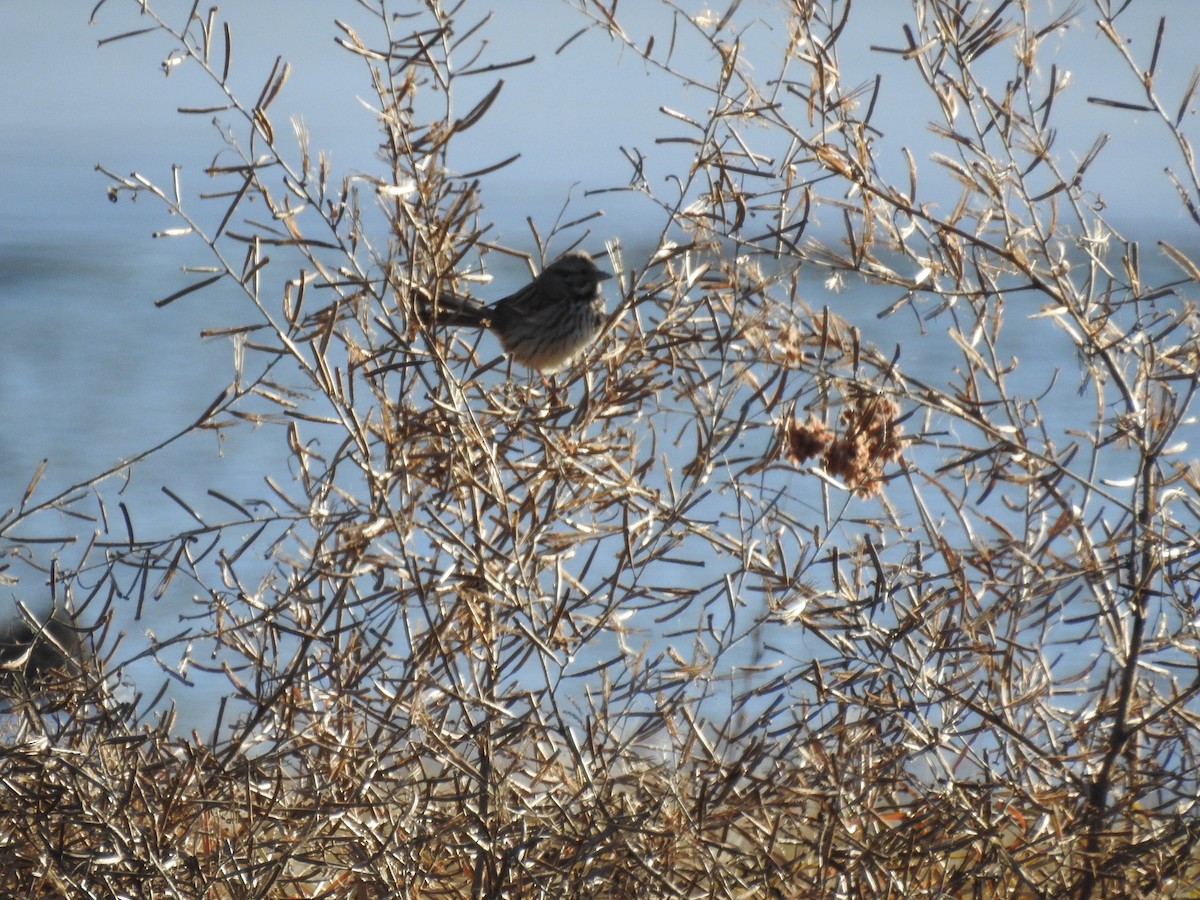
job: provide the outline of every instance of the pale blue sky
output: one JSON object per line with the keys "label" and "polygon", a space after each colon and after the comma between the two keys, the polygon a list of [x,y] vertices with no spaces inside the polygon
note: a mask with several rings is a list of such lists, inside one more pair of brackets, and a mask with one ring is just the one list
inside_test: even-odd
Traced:
{"label": "pale blue sky", "polygon": [[[179,117],[174,107],[214,98],[196,67],[180,66],[166,79],[159,66],[169,48],[158,36],[138,37],[97,49],[99,39],[141,25],[129,0],[107,0],[93,26],[86,21],[92,3],[0,1],[0,58],[6,71],[0,114],[8,139],[0,143],[0,165],[6,169],[7,207],[29,226],[41,218],[68,228],[103,212],[103,179],[90,170],[94,163],[161,174],[172,160],[199,168],[217,145],[207,116]],[[651,157],[652,171],[662,175],[686,163],[681,147],[654,144],[655,137],[682,132],[656,111],[663,105],[700,113],[707,97],[684,90],[597,30],[557,54],[554,49],[587,21],[564,0],[530,0],[509,4],[467,3],[460,22],[483,18],[489,6],[497,7],[485,29],[489,62],[536,55],[536,64],[462,82],[455,100],[460,111],[501,76],[507,83],[491,113],[458,148],[457,163],[467,170],[520,152],[522,159],[483,185],[490,215],[507,232],[519,232],[525,216],[552,217],[570,186],[602,187],[625,183],[630,170],[618,148],[635,146]],[[375,168],[376,125],[358,100],[372,101],[362,65],[334,45],[334,17],[356,24],[368,42],[378,38],[356,3],[324,0],[257,0],[221,10],[234,21],[234,80],[245,94],[254,93],[278,53],[293,63],[293,77],[275,109],[277,128],[292,113],[301,113],[316,145],[330,150],[336,168],[349,172]],[[1121,216],[1163,218],[1168,228],[1179,222],[1178,207],[1162,175],[1165,131],[1148,116],[1089,105],[1089,94],[1139,101],[1136,84],[1097,28],[1085,4],[1079,28],[1045,38],[1042,58],[1072,72],[1073,87],[1058,99],[1060,155],[1082,155],[1102,129],[1110,133],[1110,144],[1093,169],[1106,197]],[[933,115],[927,104],[913,105],[911,68],[893,56],[868,51],[871,44],[899,45],[899,14],[908,4],[876,1],[855,4],[851,31],[840,45],[844,78],[853,85],[885,74],[874,122],[886,135],[880,159],[901,166],[900,146],[912,146],[920,162],[934,149],[925,123]],[[1147,59],[1159,15],[1170,21],[1160,63],[1160,89],[1165,102],[1174,107],[1194,66],[1193,37],[1200,29],[1200,3],[1138,0],[1125,16],[1135,55]],[[745,0],[732,20],[746,40],[748,58],[765,79],[774,73],[773,52],[786,38],[776,2]],[[618,7],[629,30],[643,38],[654,30],[660,50],[667,43],[670,17],[663,4],[647,2]],[[690,72],[701,76],[714,70],[712,54],[680,30],[678,61]],[[992,63],[999,84],[1011,65],[999,52]],[[1049,19],[1048,2],[1031,3],[1040,21]],[[15,227],[0,212],[0,236]],[[176,0],[161,7],[186,10],[191,4]],[[681,2],[682,8],[699,12],[706,4]],[[621,220],[610,230],[624,232],[630,224]],[[621,202],[609,195],[597,207]]]}

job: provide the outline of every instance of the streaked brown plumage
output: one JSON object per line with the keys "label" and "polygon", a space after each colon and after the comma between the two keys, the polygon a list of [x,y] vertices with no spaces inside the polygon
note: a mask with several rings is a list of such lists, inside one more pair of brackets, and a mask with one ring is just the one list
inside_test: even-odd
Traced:
{"label": "streaked brown plumage", "polygon": [[512,360],[544,374],[560,370],[596,338],[605,320],[605,308],[599,285],[612,275],[597,268],[590,256],[581,252],[570,252],[551,263],[529,284],[520,290],[489,305],[463,298],[443,298],[434,321],[441,325],[490,328],[497,336],[503,348]]}

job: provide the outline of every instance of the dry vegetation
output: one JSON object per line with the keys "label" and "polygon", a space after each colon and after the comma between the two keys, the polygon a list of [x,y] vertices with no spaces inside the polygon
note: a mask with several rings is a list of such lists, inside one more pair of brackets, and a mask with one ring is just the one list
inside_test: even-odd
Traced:
{"label": "dry vegetation", "polygon": [[[658,243],[643,259],[614,243],[609,330],[586,360],[548,384],[490,365],[495,344],[425,327],[413,313],[418,291],[464,290],[496,257],[474,175],[446,172],[446,152],[487,114],[504,63],[487,56],[485,4],[363,1],[374,27],[337,33],[377,93],[382,149],[374,184],[343,178],[271,113],[289,71],[282,61],[253,98],[237,96],[220,14],[148,1],[140,33],[105,53],[155,38],[209,73],[218,101],[196,101],[227,138],[203,198],[139,177],[113,178],[112,195],[157,198],[209,253],[172,303],[230,284],[245,293],[245,321],[212,324],[242,348],[236,378],[194,429],[278,428],[292,456],[266,479],[268,502],[222,496],[228,519],[153,539],[120,512],[98,519],[78,488],[46,501],[33,490],[0,519],[12,591],[32,602],[45,580],[95,628],[96,660],[58,680],[13,678],[14,721],[0,755],[0,880],[19,896],[121,897],[628,896],[1034,897],[1195,896],[1200,662],[1200,472],[1184,448],[1196,411],[1199,260],[1164,241],[1142,245],[1117,233],[1088,181],[1093,152],[1073,162],[1055,149],[1056,108],[1066,75],[1039,57],[1046,43],[1082,35],[1112,58],[1112,84],[1069,88],[1138,113],[1146,139],[1178,148],[1169,172],[1189,226],[1200,228],[1200,185],[1182,123],[1197,98],[1158,93],[1171,47],[1124,36],[1144,4],[1097,1],[1048,12],[1042,4],[917,0],[892,48],[921,82],[938,147],[896,184],[878,164],[902,151],[871,123],[880,82],[840,67],[843,26],[873,5],[828,0],[780,2],[789,29],[776,58],[744,59],[737,13],[674,17],[675,34],[625,33],[615,3],[579,0],[581,22],[705,97],[708,118],[665,115],[664,135],[695,150],[665,197],[631,150],[631,183],[661,215]],[[197,605],[150,652],[212,671],[225,687],[219,726],[208,738],[133,711],[117,631],[135,629],[142,604],[185,582]],[[912,343],[872,346],[854,321],[805,301],[806,285],[864,278],[876,285]],[[66,509],[99,535],[82,552],[20,542],[31,520]],[[922,177],[955,179],[957,206],[922,202]],[[1162,251],[1179,278],[1152,284],[1139,259]],[[1075,354],[1049,364],[1029,347],[1065,337]],[[937,381],[918,362],[934,345],[948,362]],[[557,253],[585,232],[578,223],[554,234]],[[712,72],[687,72],[683,59],[711,59]]]}

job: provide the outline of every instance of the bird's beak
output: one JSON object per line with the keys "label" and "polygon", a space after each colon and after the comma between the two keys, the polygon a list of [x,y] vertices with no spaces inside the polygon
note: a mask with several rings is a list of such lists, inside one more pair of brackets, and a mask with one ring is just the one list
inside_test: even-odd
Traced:
{"label": "bird's beak", "polygon": [[597,277],[598,281],[602,281],[607,280],[613,277],[613,274],[604,270],[597,269]]}

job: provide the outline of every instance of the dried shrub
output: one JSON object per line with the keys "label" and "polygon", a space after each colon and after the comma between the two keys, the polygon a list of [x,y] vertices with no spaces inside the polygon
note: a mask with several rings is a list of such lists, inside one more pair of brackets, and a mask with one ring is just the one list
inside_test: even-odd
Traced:
{"label": "dried shrub", "polygon": [[[906,101],[934,118],[935,154],[900,153],[871,121],[892,77],[861,80],[838,55],[866,8],[833,0],[788,5],[784,46],[752,56],[739,5],[691,16],[668,4],[669,34],[625,31],[614,5],[581,0],[585,21],[703,100],[703,116],[665,108],[664,144],[692,147],[667,198],[647,173],[656,158],[632,151],[629,185],[661,219],[661,239],[645,255],[611,244],[621,295],[597,348],[552,384],[506,372],[487,341],[433,329],[418,315],[421,298],[469,292],[507,249],[487,240],[477,174],[451,175],[447,149],[487,115],[509,60],[487,59],[485,14],[466,4],[399,13],[384,2],[359,3],[371,31],[340,23],[339,46],[360,60],[376,94],[383,160],[375,173],[343,178],[270,118],[289,71],[280,61],[248,104],[231,88],[231,43],[216,10],[177,21],[146,2],[144,29],[210,76],[220,99],[221,153],[199,198],[139,176],[113,177],[111,196],[155,197],[207,252],[205,271],[162,303],[229,286],[245,296],[246,321],[214,323],[240,350],[234,380],[189,429],[275,428],[287,453],[286,475],[266,473],[267,499],[212,494],[228,518],[201,517],[188,496],[170,495],[202,525],[167,537],[140,535],[134,510],[101,517],[96,540],[57,570],[20,529],[58,509],[84,517],[82,485],[49,500],[24,498],[0,523],[20,562],[5,577],[22,589],[45,578],[97,626],[94,661],[46,685],[25,684],[1,763],[4,881],[25,895],[128,896],[1187,896],[1197,877],[1198,476],[1181,449],[1195,429],[1198,264],[1172,242],[1157,242],[1176,275],[1158,278],[1087,186],[1104,139],[1067,166],[1054,123],[1068,84],[1046,45],[1099,31],[1140,99],[1088,98],[1141,116],[1179,156],[1168,172],[1190,227],[1200,225],[1200,184],[1182,124],[1198,82],[1169,100],[1159,95],[1168,33],[1128,42],[1141,5],[1095,2],[1083,10],[920,0],[883,57],[903,65]],[[177,680],[202,671],[223,694],[211,735],[180,733],[145,684],[129,699],[128,666],[145,654]],[[129,652],[117,634],[182,582],[194,600],[178,631]],[[813,297],[861,278],[884,298],[863,322]],[[868,325],[906,315],[923,338],[916,347],[867,340]],[[959,200],[947,210],[922,199],[924,179],[955,183]],[[573,221],[536,240],[561,251],[593,222]],[[1069,346],[1051,370],[1026,347]],[[889,180],[884,153],[907,160],[906,181]],[[920,374],[924,354],[947,360],[939,380]]]}

